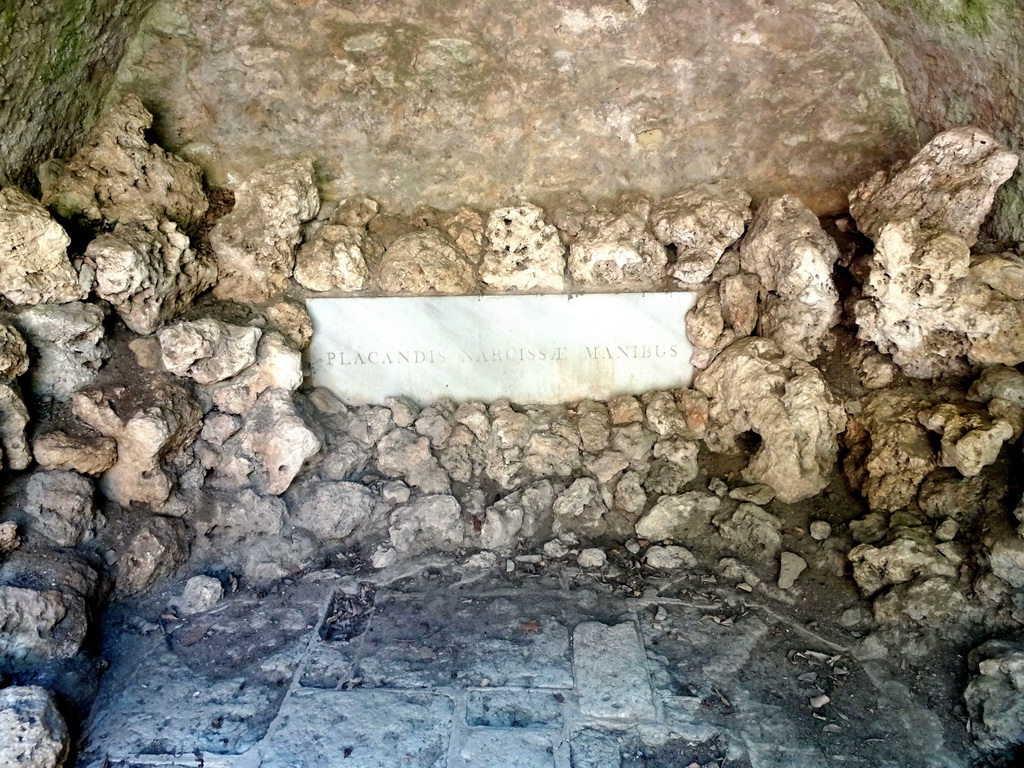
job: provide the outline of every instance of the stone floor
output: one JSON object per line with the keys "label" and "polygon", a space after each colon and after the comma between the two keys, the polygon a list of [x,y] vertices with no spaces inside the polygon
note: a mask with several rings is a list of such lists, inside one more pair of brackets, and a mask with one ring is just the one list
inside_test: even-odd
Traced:
{"label": "stone floor", "polygon": [[169,593],[111,612],[105,655],[114,657],[81,744],[80,767],[304,768],[414,766],[545,768],[784,766],[968,766],[972,753],[963,725],[952,714],[956,702],[914,692],[912,677],[881,645],[805,616],[757,589],[747,592],[696,571],[631,589],[570,567],[506,574],[501,563],[493,569],[442,569],[425,562],[365,577],[321,571],[283,585],[269,594],[236,592],[207,612],[180,619],[166,606]]}

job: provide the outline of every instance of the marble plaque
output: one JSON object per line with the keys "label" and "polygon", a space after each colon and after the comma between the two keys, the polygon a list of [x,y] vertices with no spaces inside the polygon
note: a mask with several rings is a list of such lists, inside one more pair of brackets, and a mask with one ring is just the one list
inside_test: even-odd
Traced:
{"label": "marble plaque", "polygon": [[692,377],[691,348],[685,333],[685,316],[696,300],[693,293],[668,293],[454,297],[332,298],[306,300],[315,330],[310,353],[314,383],[328,388],[350,404],[382,403],[388,396],[406,396],[423,405],[438,399],[494,401],[502,398],[519,403],[558,403],[689,386]]}

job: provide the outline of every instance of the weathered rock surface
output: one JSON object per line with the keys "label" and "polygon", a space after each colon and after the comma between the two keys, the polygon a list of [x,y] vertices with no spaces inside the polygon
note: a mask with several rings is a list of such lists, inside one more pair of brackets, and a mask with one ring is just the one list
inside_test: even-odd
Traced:
{"label": "weathered rock surface", "polygon": [[72,398],[72,410],[77,417],[102,434],[115,440],[117,444],[117,461],[101,477],[100,488],[104,495],[123,506],[138,501],[160,507],[166,502],[173,488],[173,479],[163,466],[181,449],[193,441],[200,429],[201,413],[187,390],[168,375],[150,374],[138,380],[129,394],[122,388],[107,390],[96,389],[79,392]]}
{"label": "weathered rock surface", "polygon": [[966,241],[967,246],[974,245],[981,224],[992,205],[996,190],[1011,177],[1018,163],[1018,156],[1001,145],[994,137],[977,128],[965,127],[947,131],[936,136],[908,163],[888,174],[880,171],[850,194],[850,210],[861,231],[876,240],[888,223],[914,218],[924,230],[948,232]]}
{"label": "weathered rock surface", "polygon": [[965,477],[976,477],[985,466],[990,465],[996,461],[1003,443],[1013,437],[1013,427],[1007,420],[992,417],[981,409],[948,403],[942,403],[920,413],[918,418],[925,427],[941,435],[941,448],[938,462],[940,466],[954,467]]}
{"label": "weathered rock surface", "polygon": [[676,260],[669,268],[670,275],[681,282],[688,284],[702,283],[709,278],[726,249],[740,238],[751,218],[751,198],[744,190],[728,182],[693,187],[663,200],[650,214],[655,235],[663,244],[675,246]]}
{"label": "weathered rock surface", "polygon": [[36,462],[45,469],[54,470],[73,470],[81,474],[95,476],[103,473],[113,465],[117,457],[117,442],[112,438],[95,433],[89,434],[72,433],[56,430],[43,433],[35,439],[32,448]]}
{"label": "weathered rock surface", "polygon": [[205,612],[213,608],[224,597],[224,589],[220,581],[215,577],[199,575],[188,579],[181,595],[173,601],[173,605],[182,615],[192,615]]}
{"label": "weathered rock surface", "polygon": [[731,345],[704,371],[695,378],[694,387],[711,398],[708,444],[714,451],[727,451],[734,448],[736,438],[750,430],[761,436],[761,445],[742,474],[746,480],[771,486],[780,500],[789,503],[815,495],[826,486],[838,453],[836,436],[846,428],[846,414],[818,371],[807,364],[786,354],[771,340],[762,338],[745,338]]}
{"label": "weathered rock surface", "polygon": [[919,390],[903,388],[874,393],[865,398],[861,412],[850,418],[845,440],[851,453],[843,466],[852,487],[861,490],[872,510],[893,511],[907,507],[915,497],[923,480],[938,465],[928,432],[921,423],[918,414],[935,404],[931,396]]}
{"label": "weathered rock surface", "polygon": [[833,266],[839,255],[838,246],[821,228],[816,216],[797,198],[789,195],[764,201],[758,209],[740,248],[742,270],[760,277],[760,312],[761,334],[775,341],[784,352],[800,360],[812,361],[826,348],[829,330],[839,319],[838,293],[832,278]]}
{"label": "weathered rock surface", "polygon": [[568,266],[571,275],[577,285],[589,287],[608,287],[640,289],[654,289],[662,285],[667,261],[667,253],[663,245],[649,232],[643,219],[632,213],[617,215],[606,213],[596,213],[586,218],[583,228],[570,246]]}
{"label": "weathered rock surface", "polygon": [[662,541],[670,539],[696,544],[697,538],[706,535],[711,515],[718,510],[721,504],[721,499],[715,495],[700,491],[691,491],[681,495],[667,495],[659,499],[650,510],[636,525],[636,536],[653,541]]}
{"label": "weathered rock surface", "polygon": [[51,695],[46,689],[36,686],[11,686],[0,691],[0,764],[13,768],[60,768],[64,765],[70,745],[68,729]]}
{"label": "weathered rock surface", "polygon": [[341,224],[327,224],[320,229],[313,239],[303,244],[296,255],[295,280],[304,287],[317,292],[332,291],[356,292],[366,288],[370,280],[370,272],[367,261],[376,262],[380,256],[380,249],[366,234],[364,230]]}
{"label": "weathered rock surface", "polygon": [[128,94],[100,119],[84,146],[59,172],[49,185],[44,173],[43,202],[66,219],[81,217],[93,222],[109,225],[150,219],[174,221],[186,232],[194,231],[208,207],[199,168],[164,151],[146,140],[145,132],[152,127],[153,119],[138,97]]}
{"label": "weathered rock surface", "polygon": [[999,750],[1024,744],[1024,648],[1019,643],[1003,640],[990,640],[972,651],[969,656],[971,676],[963,695],[970,715],[970,731],[979,747],[984,750]]}
{"label": "weathered rock surface", "polygon": [[133,595],[142,593],[160,579],[169,576],[187,557],[187,533],[181,520],[155,515],[145,519],[130,535],[119,549],[115,563],[116,590],[123,595]]}
{"label": "weathered rock surface", "polygon": [[559,292],[565,289],[565,249],[554,226],[545,223],[543,210],[533,205],[525,204],[517,207],[496,209],[489,214],[485,230],[489,244],[480,266],[480,276],[484,283],[498,291],[544,291]]}
{"label": "weathered rock surface", "polygon": [[274,388],[264,391],[245,414],[242,428],[225,442],[222,449],[222,460],[217,470],[218,478],[216,485],[223,488],[252,486],[260,494],[279,495],[287,489],[306,461],[321,449],[319,437],[309,429],[296,409],[288,390]]}
{"label": "weathered rock surface", "polygon": [[389,476],[402,478],[410,485],[427,494],[447,494],[450,490],[449,478],[430,451],[430,442],[428,438],[419,436],[407,429],[395,429],[383,437],[376,446],[376,463],[379,470]]}
{"label": "weathered rock surface", "polygon": [[201,384],[209,384],[227,379],[239,373],[256,361],[257,349],[262,333],[258,328],[230,325],[214,318],[204,318],[200,320],[176,323],[161,330],[158,336],[162,360],[166,369],[179,376],[186,376]]}
{"label": "weathered rock surface", "polygon": [[64,303],[84,298],[87,293],[79,284],[79,277],[66,254],[71,239],[41,204],[20,190],[12,187],[0,190],[0,293],[15,304]]}
{"label": "weathered rock surface", "polygon": [[929,531],[920,528],[900,529],[894,540],[881,546],[861,544],[849,551],[848,557],[853,566],[853,575],[858,586],[866,596],[873,596],[886,586],[902,584],[916,578],[927,579],[935,577],[957,579],[957,567],[936,548],[936,544]]}
{"label": "weathered rock surface", "polygon": [[423,551],[435,550],[450,551],[463,545],[465,530],[460,503],[453,497],[446,495],[428,495],[416,499],[408,504],[396,507],[392,512],[389,532],[391,544],[399,553],[406,554]]}
{"label": "weathered rock surface", "polygon": [[94,506],[94,490],[92,482],[83,476],[71,471],[40,471],[34,473],[26,483],[24,500],[21,504],[21,513],[28,529],[49,539],[58,546],[71,547],[94,537],[97,525],[103,523]]}
{"label": "weathered rock surface", "polygon": [[742,503],[729,518],[719,523],[720,531],[726,540],[758,556],[766,556],[773,559],[778,555],[782,541],[781,533],[782,523],[778,518],[755,504]]}
{"label": "weathered rock surface", "polygon": [[458,249],[437,229],[431,228],[401,236],[388,246],[381,259],[377,276],[378,286],[385,292],[399,294],[424,294],[431,293],[460,295],[473,292],[476,287],[476,280],[472,266]]}
{"label": "weathered rock surface", "polygon": [[11,381],[27,372],[29,365],[28,349],[25,340],[14,326],[0,324],[0,380]]}
{"label": "weathered rock surface", "polygon": [[26,469],[33,460],[26,436],[26,428],[29,422],[29,413],[19,390],[16,385],[0,380],[0,444],[2,448],[3,463],[11,469]]}
{"label": "weathered rock surface", "polygon": [[573,533],[590,538],[598,537],[608,532],[608,522],[606,518],[608,509],[596,481],[590,478],[581,478],[576,480],[563,492],[557,497],[553,505],[554,521],[552,530],[554,534]]}
{"label": "weathered rock surface", "polygon": [[118,225],[112,233],[100,235],[89,244],[85,256],[94,263],[97,296],[110,302],[126,325],[137,334],[148,335],[190,306],[197,295],[211,287],[216,280],[217,266],[212,258],[191,248],[189,238],[171,221],[142,220]]}
{"label": "weathered rock surface", "polygon": [[217,258],[219,277],[213,293],[219,298],[244,303],[258,303],[284,291],[295,267],[295,248],[301,240],[301,223],[315,217],[320,205],[312,163],[309,159],[282,161],[268,166],[250,176],[235,191],[236,204],[233,210],[220,219],[210,232],[209,239]]}
{"label": "weathered rock surface", "polygon": [[310,531],[322,540],[339,541],[346,539],[357,529],[368,523],[372,517],[376,500],[373,494],[366,486],[351,482],[340,482],[321,481],[311,484],[300,497],[289,502],[291,522]]}
{"label": "weathered rock surface", "polygon": [[56,659],[70,659],[79,652],[87,631],[87,615],[84,600],[79,596],[52,589],[43,591],[12,586],[0,586],[0,659],[11,661],[26,661],[35,662]]}
{"label": "weathered rock surface", "polygon": [[680,546],[670,545],[668,546],[650,546],[645,554],[644,561],[646,565],[657,570],[672,571],[684,568],[694,568],[697,564],[696,557],[688,550]]}
{"label": "weathered rock surface", "polygon": [[109,345],[104,339],[106,310],[95,304],[74,302],[61,305],[41,305],[24,310],[14,317],[13,321],[28,341],[35,358],[30,373],[31,390],[37,397],[50,397],[64,401],[69,399],[74,391],[89,382],[109,355]]}

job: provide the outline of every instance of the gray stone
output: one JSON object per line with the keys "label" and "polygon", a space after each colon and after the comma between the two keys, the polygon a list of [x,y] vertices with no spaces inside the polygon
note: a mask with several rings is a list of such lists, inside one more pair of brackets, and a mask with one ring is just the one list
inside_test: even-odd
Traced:
{"label": "gray stone", "polygon": [[67,256],[70,239],[63,229],[42,205],[18,188],[0,189],[0,293],[15,304],[37,304],[43,302],[63,303],[85,298],[87,292],[79,285],[79,277]]}
{"label": "gray stone", "polygon": [[831,536],[832,530],[832,526],[826,521],[820,520],[816,520],[810,523],[809,530],[810,536],[817,541],[825,541]]}
{"label": "gray stone", "polygon": [[586,548],[581,550],[577,558],[577,563],[581,568],[588,569],[592,569],[603,568],[607,562],[607,558],[603,549],[597,548]]}
{"label": "gray stone", "polygon": [[481,280],[492,288],[501,291],[541,291],[562,292],[565,286],[565,257],[564,248],[554,227],[544,222],[544,211],[535,205],[525,204],[517,207],[495,209],[488,215],[486,233],[490,245],[483,258],[480,268]]}
{"label": "gray stone", "polygon": [[957,569],[947,558],[937,551],[933,540],[913,535],[908,531],[904,531],[895,540],[880,547],[862,543],[848,552],[848,558],[853,565],[853,575],[857,584],[866,596],[873,595],[886,586],[905,583],[917,577],[927,578],[936,577],[956,579]]}
{"label": "gray stone", "polygon": [[573,633],[573,662],[580,712],[585,716],[612,720],[622,723],[654,721],[655,709],[642,646],[637,635],[636,627],[630,622],[609,626],[594,622],[584,622],[577,625]]}
{"label": "gray stone", "polygon": [[465,528],[460,505],[454,497],[446,495],[428,495],[417,498],[407,504],[395,507],[391,514],[391,525],[389,531],[391,544],[402,554],[433,550],[449,551],[463,545]]}
{"label": "gray stone", "polygon": [[839,255],[837,244],[822,229],[817,218],[798,198],[789,195],[764,201],[758,209],[740,249],[742,269],[760,278],[760,334],[772,339],[786,354],[807,362],[815,359],[829,346],[829,331],[839,320],[838,293],[832,279],[833,266]]}
{"label": "gray stone", "polygon": [[743,503],[736,510],[730,518],[720,524],[723,536],[748,551],[773,557],[777,554],[781,546],[782,521],[772,514],[753,504]]}
{"label": "gray stone", "polygon": [[197,295],[208,289],[215,283],[217,274],[216,264],[209,255],[191,248],[189,238],[171,221],[146,220],[118,225],[112,233],[102,234],[92,241],[86,250],[86,257],[95,264],[96,294],[110,303],[129,329],[140,335],[152,334],[163,323],[178,315],[190,306]]}
{"label": "gray stone", "polygon": [[510,730],[489,728],[468,730],[464,735],[448,765],[452,768],[555,768],[555,748],[560,740],[560,732],[529,729],[518,729]]}
{"label": "gray stone", "polygon": [[739,239],[751,217],[750,196],[738,186],[728,182],[696,186],[665,199],[652,211],[651,216],[654,231],[660,241],[676,248],[676,259],[669,269],[671,276],[683,283],[690,284],[703,283],[709,278],[725,250]]}
{"label": "gray stone", "polygon": [[176,519],[155,515],[146,519],[129,536],[117,556],[115,564],[116,591],[122,595],[136,595],[144,592],[160,579],[169,576],[185,560],[187,553],[187,535],[184,524]]}
{"label": "gray stone", "polygon": [[782,552],[780,556],[780,567],[778,581],[779,588],[785,590],[792,588],[799,576],[807,567],[807,562],[800,556],[790,552]]}
{"label": "gray stone", "polygon": [[760,506],[764,506],[774,500],[775,496],[774,490],[769,486],[761,484],[754,485],[731,489],[728,493],[729,497],[737,501],[746,502]]}
{"label": "gray stone", "polygon": [[259,303],[285,291],[295,266],[295,248],[301,240],[300,224],[314,217],[320,206],[312,161],[307,159],[280,161],[264,167],[242,182],[235,191],[235,208],[219,220],[209,234],[210,243],[217,257],[219,277],[213,293],[219,298],[244,303]]}
{"label": "gray stone", "polygon": [[176,223],[185,231],[192,231],[197,227],[208,207],[199,168],[150,144],[144,134],[152,127],[153,118],[137,96],[128,94],[101,118],[83,147],[59,172],[51,183],[47,183],[48,176],[44,175],[43,202],[65,218],[82,217],[93,222],[109,224],[166,219]]}
{"label": "gray stone", "polygon": [[975,243],[980,226],[992,205],[996,190],[1011,177],[1020,159],[986,132],[974,127],[964,127],[943,132],[936,136],[908,163],[888,174],[880,171],[850,194],[850,210],[861,232],[877,240],[887,223],[915,218],[923,229],[951,233],[963,239],[969,247]]}
{"label": "gray stone", "polygon": [[302,354],[278,331],[268,331],[263,333],[256,351],[256,361],[231,378],[207,385],[206,389],[217,409],[232,414],[243,414],[253,407],[259,397],[268,390],[277,389],[288,392],[295,391],[303,383]]}
{"label": "gray stone", "polygon": [[59,430],[41,433],[35,440],[32,446],[33,455],[37,463],[45,469],[56,470],[73,470],[82,474],[94,476],[102,474],[115,463],[117,456],[117,443],[115,439],[95,433],[91,434],[71,433]]}
{"label": "gray stone", "polygon": [[0,443],[4,462],[10,469],[26,469],[32,461],[32,455],[25,432],[30,419],[28,409],[17,386],[0,380]]}
{"label": "gray stone", "polygon": [[439,231],[434,228],[410,233],[395,240],[385,251],[378,267],[377,282],[382,291],[394,294],[412,294],[417,295],[430,293],[461,295],[474,292],[476,281],[472,266],[461,252]]}
{"label": "gray stone", "polygon": [[323,481],[311,484],[299,498],[292,500],[289,506],[292,524],[307,528],[320,539],[331,541],[340,541],[346,539],[356,530],[365,526],[370,522],[375,503],[374,495],[365,486],[350,482],[336,482]]}
{"label": "gray stone", "polygon": [[379,470],[386,475],[403,479],[410,485],[428,494],[447,494],[451,488],[447,475],[431,452],[429,440],[424,437],[419,437],[407,429],[395,429],[383,437],[376,446],[376,463]]}
{"label": "gray stone", "polygon": [[644,562],[651,568],[662,571],[675,571],[684,568],[694,568],[698,564],[695,556],[687,549],[679,546],[672,545],[668,546],[651,546],[647,551],[644,557]]}
{"label": "gray stone", "polygon": [[61,768],[64,764],[70,745],[69,732],[51,694],[43,688],[35,686],[11,686],[0,691],[0,763],[11,768]]}
{"label": "gray stone", "polygon": [[972,651],[969,656],[971,676],[964,693],[964,699],[970,713],[969,728],[978,746],[984,750],[1002,750],[1024,743],[1024,652],[1019,644],[1002,640],[990,640]]}
{"label": "gray stone", "polygon": [[179,376],[186,376],[201,384],[208,384],[224,380],[236,375],[256,361],[256,349],[263,332],[256,328],[229,325],[214,318],[204,318],[200,320],[176,323],[161,330],[158,335],[163,363],[166,369]]}
{"label": "gray stone", "polygon": [[42,591],[12,586],[0,586],[0,658],[7,662],[20,661],[38,662],[54,659],[71,659],[79,652],[87,632],[87,611],[85,602],[81,597],[52,589]]}
{"label": "gray stone", "polygon": [[201,575],[190,578],[186,583],[181,595],[172,601],[172,605],[182,614],[187,616],[208,611],[214,607],[224,596],[224,589],[220,581],[214,577]]}
{"label": "gray stone", "polygon": [[608,532],[608,522],[605,518],[608,510],[597,484],[592,478],[581,478],[576,480],[554,500],[553,511],[554,516],[553,531],[556,534],[571,532],[587,537],[596,537]]}
{"label": "gray stone", "polygon": [[24,310],[14,318],[14,323],[24,335],[34,354],[34,363],[30,371],[31,391],[38,397],[52,397],[62,401],[68,400],[74,391],[91,380],[110,353],[108,345],[104,339],[106,311],[99,305],[73,302],[62,305],[41,305]]}
{"label": "gray stone", "polygon": [[21,508],[28,529],[49,539],[58,546],[73,547],[94,537],[97,526],[102,524],[103,518],[98,514],[93,502],[94,490],[92,482],[79,474],[69,471],[37,471],[28,479]]}
{"label": "gray stone", "polygon": [[676,496],[665,496],[659,499],[650,510],[636,525],[636,536],[653,541],[663,541],[667,539],[688,540],[709,524],[711,515],[720,508],[721,501],[716,495],[698,491],[692,491]]}
{"label": "gray stone", "polygon": [[942,403],[919,413],[919,419],[924,426],[941,435],[941,448],[938,462],[940,466],[954,467],[965,477],[976,477],[985,466],[993,464],[997,459],[1004,442],[1012,438],[1013,428],[1010,423],[1002,419],[995,419],[975,408],[947,403]]}

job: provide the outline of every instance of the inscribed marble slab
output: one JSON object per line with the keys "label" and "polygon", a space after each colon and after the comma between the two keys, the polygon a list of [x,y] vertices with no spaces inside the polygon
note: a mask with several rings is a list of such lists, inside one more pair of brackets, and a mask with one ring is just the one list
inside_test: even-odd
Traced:
{"label": "inscribed marble slab", "polygon": [[691,347],[685,335],[685,316],[696,300],[693,293],[665,293],[456,297],[334,298],[306,300],[315,327],[310,353],[314,384],[328,388],[350,404],[382,403],[387,396],[406,396],[422,404],[447,397],[455,401],[507,399],[519,403],[557,403],[688,386],[692,378]]}

